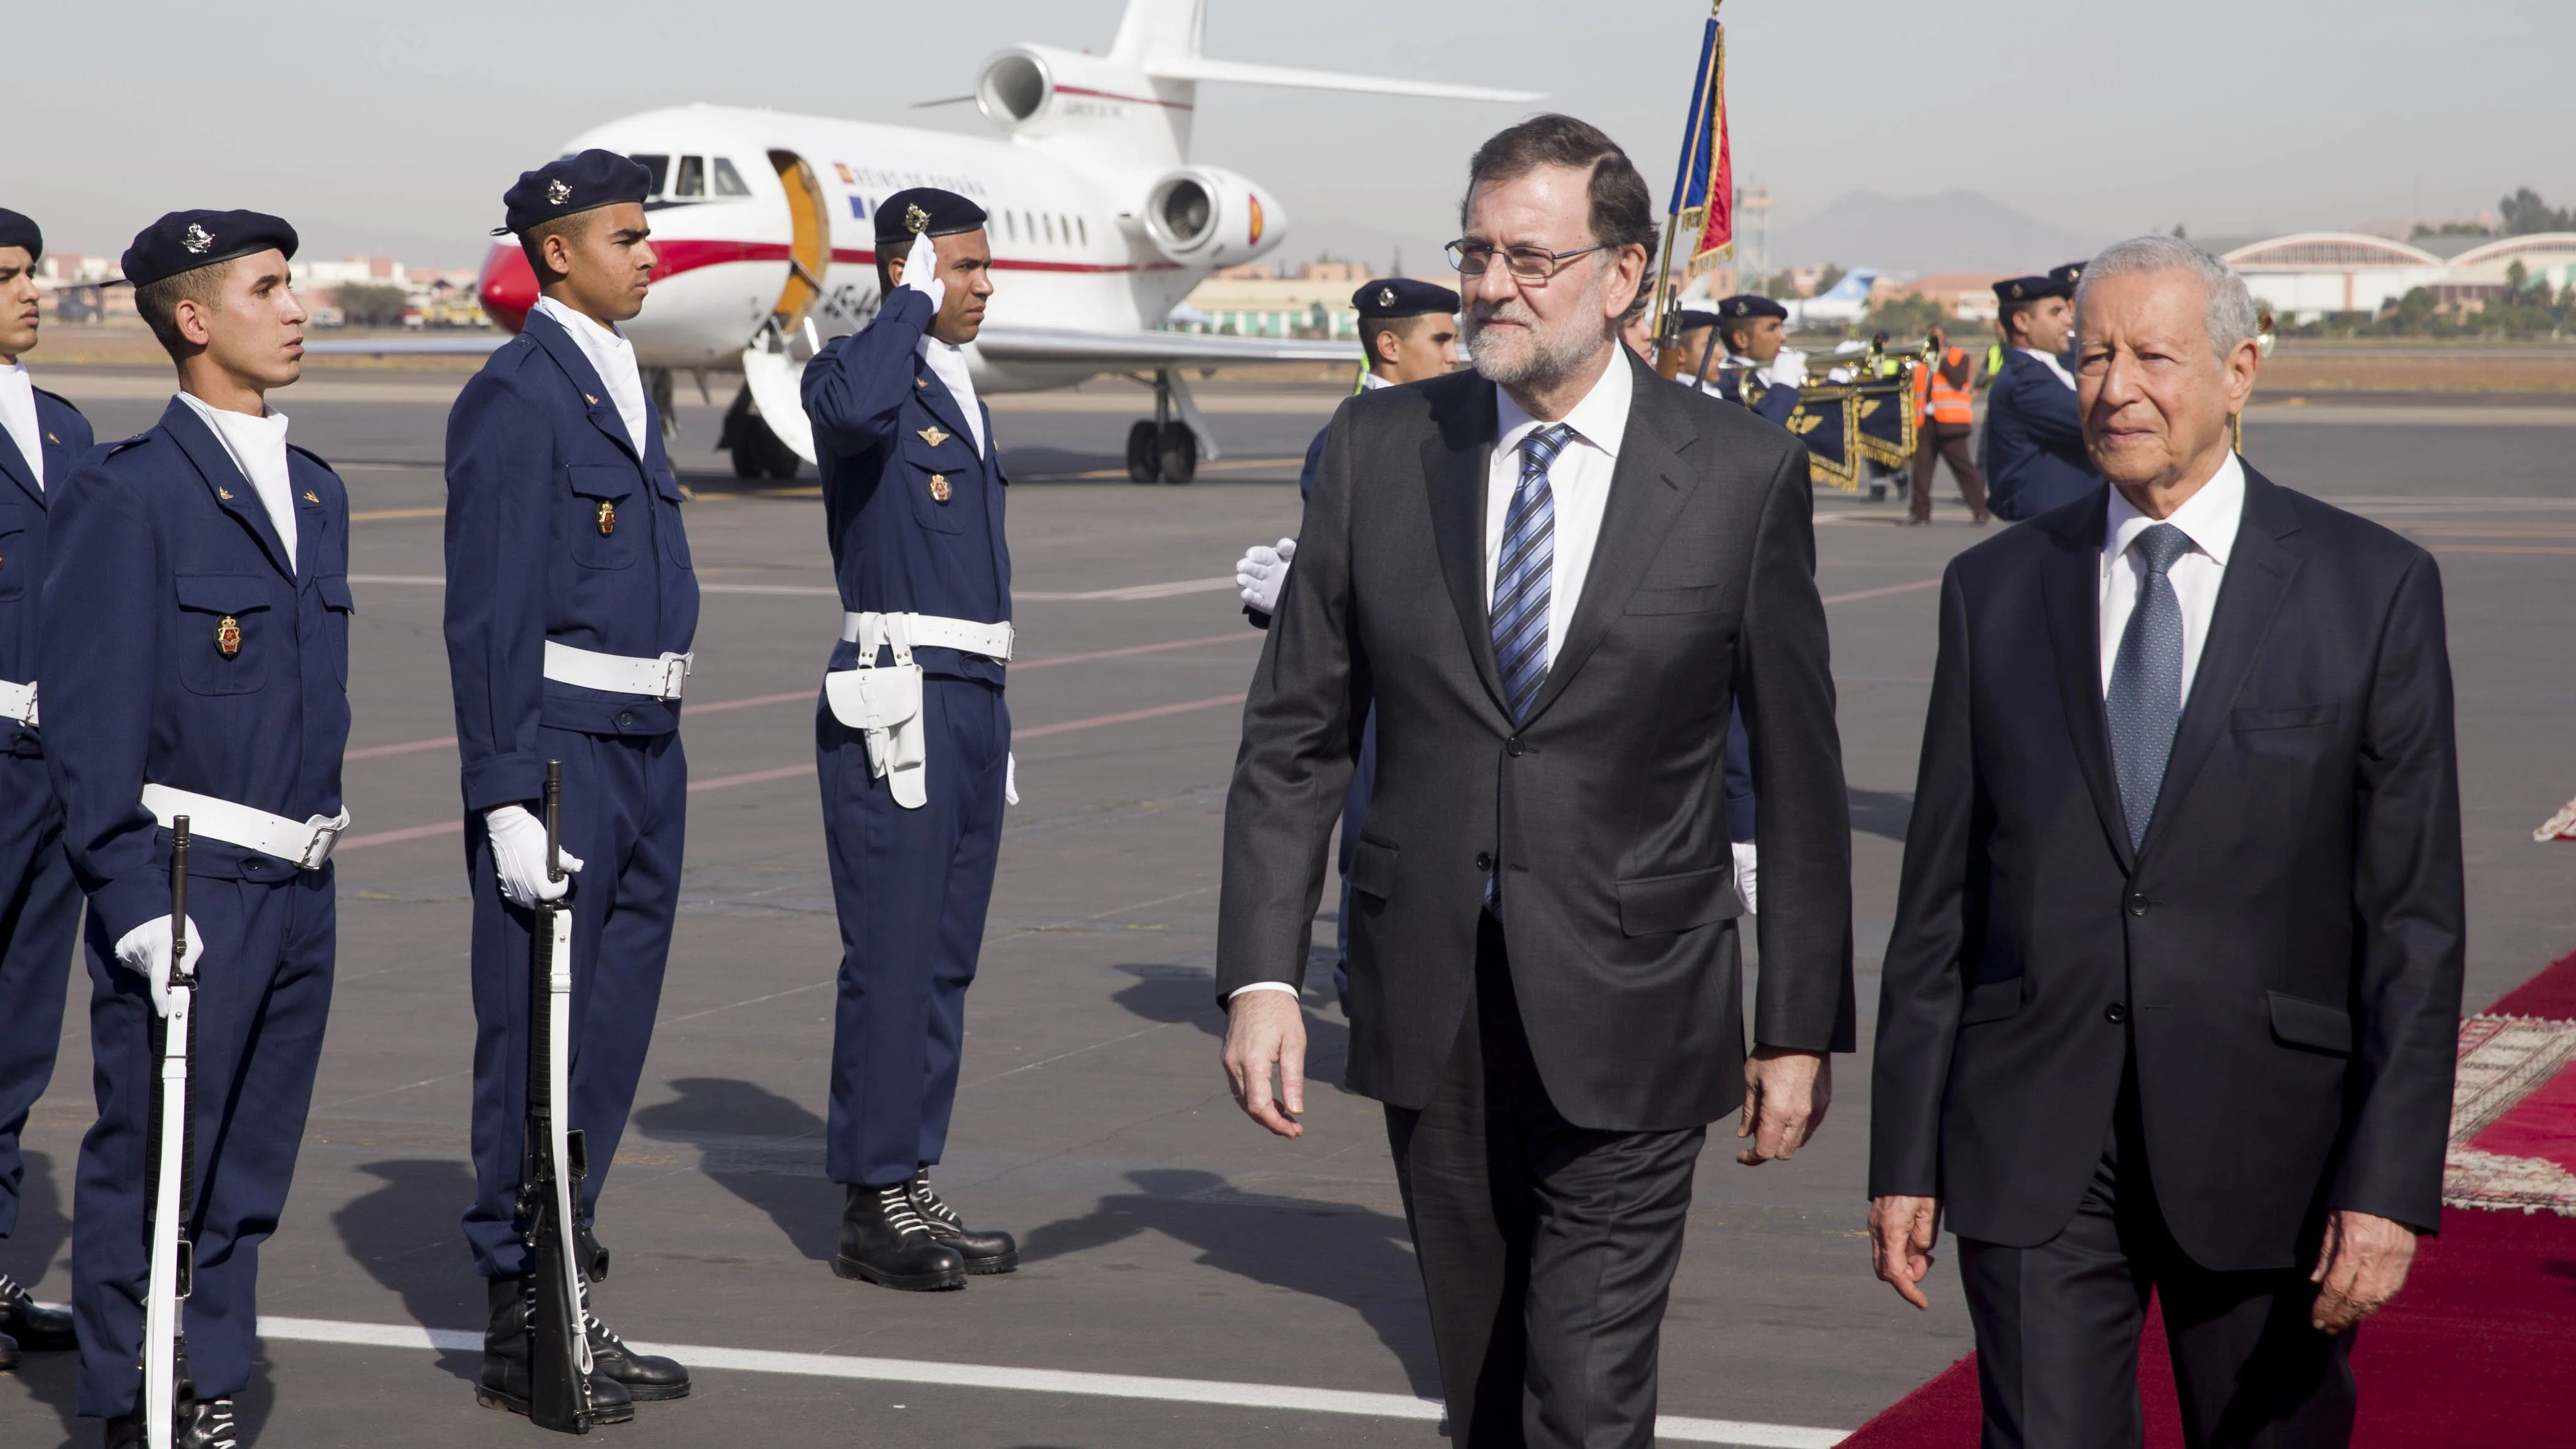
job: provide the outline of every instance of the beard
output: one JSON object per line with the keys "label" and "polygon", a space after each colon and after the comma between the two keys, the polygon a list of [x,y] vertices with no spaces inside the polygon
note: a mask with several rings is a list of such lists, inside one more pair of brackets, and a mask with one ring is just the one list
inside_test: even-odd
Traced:
{"label": "beard", "polygon": [[[1565,319],[1551,324],[1519,296],[1501,302],[1471,302],[1462,320],[1468,354],[1478,374],[1499,385],[1545,390],[1571,377],[1595,357],[1607,340],[1599,304],[1611,269],[1595,266],[1579,300]],[[1519,324],[1498,329],[1489,325],[1496,322]]]}

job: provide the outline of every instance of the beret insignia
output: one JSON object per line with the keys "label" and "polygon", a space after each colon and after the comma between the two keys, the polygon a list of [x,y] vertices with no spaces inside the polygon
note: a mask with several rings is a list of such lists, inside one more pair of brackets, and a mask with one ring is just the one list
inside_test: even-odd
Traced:
{"label": "beret insignia", "polygon": [[1397,301],[1393,287],[1381,287],[1378,298],[1380,306],[1393,307]]}
{"label": "beret insignia", "polygon": [[918,204],[908,205],[904,217],[904,222],[908,231],[917,234],[924,232],[930,223],[930,215]]}
{"label": "beret insignia", "polygon": [[192,255],[204,255],[212,246],[215,239],[198,224],[192,222],[184,232],[181,241],[182,247]]}
{"label": "beret insignia", "polygon": [[555,179],[549,182],[547,194],[550,204],[560,206],[571,198],[571,189],[562,179]]}

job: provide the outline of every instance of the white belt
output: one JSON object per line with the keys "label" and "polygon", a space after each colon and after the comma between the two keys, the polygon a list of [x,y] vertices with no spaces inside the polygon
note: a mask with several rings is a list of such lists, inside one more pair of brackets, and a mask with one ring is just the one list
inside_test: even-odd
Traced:
{"label": "white belt", "polygon": [[145,784],[140,800],[163,828],[170,828],[178,815],[189,816],[191,832],[295,863],[300,870],[318,870],[324,865],[351,818],[345,809],[335,818],[316,817],[300,822],[209,796],[156,784]]}
{"label": "white belt", "polygon": [[549,640],[544,645],[544,677],[549,680],[606,692],[643,696],[666,701],[679,700],[695,653],[666,653],[653,658],[623,656],[579,649]]}
{"label": "white belt", "polygon": [[[898,622],[903,628],[903,637],[911,648],[949,648],[1006,662],[1011,658],[1016,634],[1010,622],[984,623],[913,613],[885,614],[862,612],[844,614],[842,642],[890,639]],[[872,661],[874,649],[864,651]]]}
{"label": "white belt", "polygon": [[10,719],[31,727],[38,725],[38,685],[32,682],[23,684],[0,680],[0,718]]}

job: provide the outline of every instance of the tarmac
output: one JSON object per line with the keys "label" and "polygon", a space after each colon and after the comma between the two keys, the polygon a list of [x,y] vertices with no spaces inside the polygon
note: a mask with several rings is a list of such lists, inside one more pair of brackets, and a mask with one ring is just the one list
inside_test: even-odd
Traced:
{"label": "tarmac", "polygon": [[[1226,450],[1189,489],[1127,484],[1120,446],[1150,395],[1125,383],[998,400],[1023,653],[1008,693],[1023,760],[977,986],[952,1150],[938,1181],[972,1221],[1021,1233],[1025,1267],[953,1294],[899,1294],[831,1276],[840,1191],[821,1175],[831,984],[839,953],[812,769],[812,699],[838,620],[813,481],[738,483],[711,451],[718,414],[683,382],[677,443],[705,608],[683,731],[694,777],[683,905],[654,1050],[598,1224],[616,1259],[598,1306],[634,1342],[686,1346],[697,1391],[600,1432],[616,1444],[905,1444],[1059,1449],[1237,1444],[1422,1447],[1437,1442],[1436,1369],[1377,1105],[1324,1087],[1310,1094],[1305,1138],[1279,1142],[1241,1118],[1224,1089],[1211,981],[1222,805],[1258,635],[1242,621],[1229,575],[1243,546],[1296,532],[1296,461],[1340,390],[1278,383],[1198,385]],[[262,1264],[263,1362],[241,1405],[246,1443],[280,1446],[528,1445],[541,1433],[472,1399],[482,1298],[457,1221],[469,1195],[467,910],[440,600],[441,436],[457,373],[323,371],[272,399],[351,485],[357,599],[337,1000],[294,1191]],[[1969,1331],[1946,1253],[1919,1314],[1870,1277],[1864,1223],[1868,1018],[1890,920],[1934,645],[1933,592],[1948,556],[1978,541],[1944,476],[1932,529],[1890,527],[1902,508],[1819,490],[1819,585],[1829,604],[1852,817],[1864,1052],[1836,1063],[1836,1103],[1817,1141],[1793,1161],[1748,1171],[1711,1143],[1663,1339],[1664,1440],[1826,1446],[1970,1350]],[[2565,855],[2528,834],[2576,785],[2566,726],[2576,649],[2565,603],[2576,525],[2565,408],[2424,396],[2255,412],[2246,453],[2268,476],[2405,530],[2439,555],[2449,596],[2472,916],[2468,1004],[2478,1008],[2569,947],[2576,920]],[[25,1213],[0,1262],[49,1301],[68,1294],[70,1176],[89,1108],[84,979],[77,975],[53,1087],[32,1118]],[[0,1382],[0,1444],[96,1444],[97,1427],[75,1419],[72,1357],[34,1354]],[[147,427],[168,390],[151,368],[46,368],[37,380],[80,401],[107,439]],[[1332,1082],[1346,1037],[1320,949],[1309,979],[1315,1077]]]}

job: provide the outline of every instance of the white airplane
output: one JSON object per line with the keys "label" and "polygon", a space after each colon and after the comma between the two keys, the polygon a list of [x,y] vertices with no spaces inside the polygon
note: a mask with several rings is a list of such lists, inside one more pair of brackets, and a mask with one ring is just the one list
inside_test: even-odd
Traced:
{"label": "white airplane", "polygon": [[1870,293],[1881,272],[1870,268],[1857,268],[1847,273],[1829,290],[1817,296],[1803,299],[1783,299],[1789,313],[1786,325],[1792,329],[1855,325],[1865,319],[1870,309]]}
{"label": "white airplane", "polygon": [[[564,153],[595,146],[631,155],[655,174],[651,229],[659,263],[643,315],[624,325],[667,420],[674,375],[740,371],[745,378],[720,440],[739,475],[785,477],[816,454],[797,388],[803,363],[830,338],[860,330],[877,311],[873,208],[886,195],[917,184],[951,188],[986,207],[998,286],[979,340],[967,350],[975,387],[985,394],[1059,387],[1108,372],[1151,380],[1155,416],[1132,425],[1126,459],[1136,481],[1184,483],[1220,451],[1180,371],[1215,364],[1358,360],[1353,344],[1158,331],[1176,304],[1210,271],[1260,257],[1280,245],[1288,218],[1277,198],[1246,176],[1188,159],[1198,84],[1213,81],[1462,100],[1527,104],[1537,93],[1230,63],[1201,56],[1203,0],[1128,0],[1113,46],[1102,56],[1028,43],[991,55],[971,96],[1003,140],[703,103],[652,111],[612,121],[569,140]],[[478,279],[482,304],[499,326],[515,334],[538,297],[535,280],[514,238],[492,244]],[[314,343],[314,352],[489,351],[500,339]]]}

